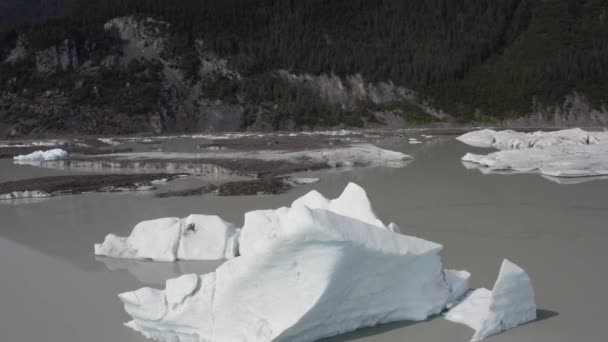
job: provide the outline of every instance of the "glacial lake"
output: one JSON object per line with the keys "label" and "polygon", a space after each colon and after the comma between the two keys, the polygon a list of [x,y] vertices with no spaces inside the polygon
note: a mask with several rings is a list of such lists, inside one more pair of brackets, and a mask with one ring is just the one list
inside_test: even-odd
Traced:
{"label": "glacial lake", "polygon": [[[445,135],[419,145],[409,145],[406,139],[389,148],[412,155],[415,159],[405,168],[378,168],[313,173],[322,179],[319,183],[301,186],[285,194],[267,196],[221,197],[210,195],[198,197],[156,198],[145,192],[108,194],[88,194],[18,202],[0,202],[0,340],[10,342],[125,342],[150,341],[123,325],[129,318],[116,294],[146,286],[163,287],[166,279],[185,273],[206,273],[214,270],[220,262],[189,262],[167,263],[97,258],[93,255],[93,243],[101,242],[108,233],[127,235],[140,220],[169,216],[185,216],[191,213],[214,214],[240,225],[246,211],[284,206],[311,189],[317,189],[328,197],[336,197],[348,182],[356,182],[367,190],[377,213],[384,222],[397,222],[404,233],[444,244],[443,258],[446,268],[466,269],[472,273],[472,286],[492,288],[502,260],[507,258],[522,266],[532,276],[540,320],[487,339],[493,342],[539,341],[543,342],[606,341],[605,313],[607,306],[608,270],[608,180],[597,180],[576,184],[559,184],[535,174],[485,175],[477,170],[467,170],[459,160],[467,152],[491,152],[466,146]],[[330,338],[323,341],[367,341],[466,342],[474,333],[469,328],[437,317],[424,322],[397,322]],[[0,182],[37,176],[65,174],[67,172],[12,165],[12,160],[0,160]]]}

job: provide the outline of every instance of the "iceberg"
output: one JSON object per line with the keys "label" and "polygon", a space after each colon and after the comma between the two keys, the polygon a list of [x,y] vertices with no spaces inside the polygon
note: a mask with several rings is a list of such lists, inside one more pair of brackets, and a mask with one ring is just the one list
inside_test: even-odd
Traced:
{"label": "iceberg", "polygon": [[468,153],[463,157],[462,161],[479,165],[483,171],[497,172],[501,171],[520,172],[536,172],[546,176],[559,177],[587,177],[608,175],[608,143],[583,146],[556,146],[540,149],[532,148],[520,150],[511,150],[494,152],[487,155],[480,155]]}
{"label": "iceberg", "polygon": [[[591,133],[578,129],[572,129],[563,131],[549,132],[519,133],[511,131],[496,132],[488,130],[471,132],[457,138],[473,146],[484,147],[494,147],[501,150],[485,155],[468,153],[462,158],[463,162],[475,165],[484,173],[501,172],[536,172],[545,176],[558,177],[591,177],[608,175],[608,133],[603,132]],[[508,141],[505,136],[511,137]]]}
{"label": "iceberg", "polygon": [[203,276],[187,275],[168,281],[164,291],[146,288],[119,295],[132,319],[128,326],[142,332],[146,336],[165,340],[186,341],[309,341],[383,323],[402,320],[421,321],[444,310],[452,291],[445,278],[439,254],[442,246],[432,242],[395,233],[327,210],[297,206],[292,208],[254,211],[246,214],[240,241],[240,256],[225,263],[214,272]]}
{"label": "iceberg", "polygon": [[26,155],[20,155],[13,157],[14,161],[17,163],[40,162],[48,160],[67,159],[69,156],[68,152],[62,149],[55,148],[57,149],[53,149],[45,151],[39,150]]}
{"label": "iceberg", "polygon": [[223,220],[219,216],[203,215],[191,215],[185,218],[164,218],[140,222],[134,228],[129,237],[122,237],[111,234],[107,235],[103,243],[94,245],[96,255],[118,258],[137,259],[150,259],[160,261],[193,260],[213,260],[236,257],[238,250],[238,237],[239,231],[234,225]]}
{"label": "iceberg", "polygon": [[544,148],[552,146],[560,146],[589,145],[598,143],[601,140],[608,140],[608,134],[604,132],[597,132],[591,133],[578,128],[546,132],[541,131],[530,133],[524,133],[511,130],[496,131],[489,129],[485,129],[466,133],[456,138],[459,141],[471,146],[483,148],[495,148],[501,150],[532,148]]}
{"label": "iceberg", "polygon": [[[125,324],[147,337],[162,341],[190,342],[275,341],[311,341],[375,325],[402,320],[421,321],[450,309],[455,313],[468,299],[470,272],[464,271],[444,270],[440,255],[443,246],[433,242],[399,233],[399,227],[393,223],[385,226],[375,213],[364,189],[351,182],[338,198],[329,200],[317,191],[312,191],[293,202],[291,206],[272,210],[259,210],[246,213],[243,226],[236,238],[237,256],[225,262],[213,272],[205,274],[188,274],[166,281],[164,289],[144,288],[118,295],[132,320]],[[171,238],[158,238],[136,227],[129,239],[145,232],[140,242],[150,246],[151,240],[173,242],[153,247],[169,260],[173,254],[169,252],[180,248],[174,237],[183,232],[183,219],[162,219],[163,232]],[[495,292],[500,301],[515,295],[514,300],[519,302],[521,291],[510,291],[510,284],[519,284],[510,268],[502,272]],[[204,251],[209,244],[209,238],[190,241]],[[123,240],[118,246],[123,256],[133,252]],[[115,244],[110,237],[107,249]]]}
{"label": "iceberg", "polygon": [[462,301],[446,313],[445,318],[451,321],[464,324],[474,329],[475,333],[471,341],[478,341],[490,336],[526,323],[536,319],[536,307],[533,288],[528,274],[520,267],[505,259],[502,264],[498,277],[492,291],[484,288],[477,289],[469,293]]}

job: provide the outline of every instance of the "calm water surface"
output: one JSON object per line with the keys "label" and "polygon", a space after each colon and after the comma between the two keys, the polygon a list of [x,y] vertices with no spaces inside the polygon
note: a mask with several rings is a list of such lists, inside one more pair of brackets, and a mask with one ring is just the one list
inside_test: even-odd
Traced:
{"label": "calm water surface", "polygon": [[[10,342],[134,342],[147,340],[121,324],[130,319],[115,294],[147,286],[161,287],[166,279],[184,273],[214,271],[219,262],[190,262],[166,263],[96,259],[93,253],[93,243],[102,241],[107,233],[125,235],[141,220],[166,216],[185,216],[191,213],[219,214],[225,219],[241,225],[245,211],[288,205],[292,200],[314,188],[331,197],[337,196],[348,182],[354,181],[366,188],[380,217],[386,222],[395,220],[401,227],[403,232],[442,243],[445,247],[443,254],[446,267],[469,270],[472,274],[472,286],[492,287],[502,259],[506,257],[523,266],[532,276],[542,320],[507,332],[487,340],[498,342],[544,341],[549,342],[606,341],[604,312],[608,306],[606,264],[608,260],[608,181],[600,180],[574,185],[560,185],[536,175],[483,175],[475,170],[466,170],[458,160],[466,152],[481,151],[462,145],[447,136],[422,145],[401,144],[393,147],[416,157],[411,164],[401,169],[378,168],[320,174],[321,182],[298,188],[287,194],[274,196],[228,197],[205,196],[201,197],[157,199],[148,193],[90,194],[23,202],[19,204],[0,203],[0,340]],[[474,332],[466,327],[437,318],[421,323],[395,323],[331,338],[325,341],[417,341],[421,342],[468,341]],[[66,174],[62,171],[12,165],[9,159],[0,162],[0,181],[12,180],[44,175]]]}

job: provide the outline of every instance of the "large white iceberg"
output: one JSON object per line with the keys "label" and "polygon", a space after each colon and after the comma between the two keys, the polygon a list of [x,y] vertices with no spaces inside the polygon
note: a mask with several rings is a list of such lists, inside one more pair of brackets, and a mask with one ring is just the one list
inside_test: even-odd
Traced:
{"label": "large white iceberg", "polygon": [[439,254],[441,246],[431,242],[399,234],[326,210],[298,206],[293,208],[247,212],[240,240],[240,256],[225,263],[213,273],[200,276],[188,275],[169,281],[164,291],[145,288],[120,295],[127,311],[134,319],[128,325],[147,336],[159,339],[181,341],[309,341],[350,331],[363,327],[400,320],[422,320],[443,310],[451,296],[451,288],[445,279]]}
{"label": "large white iceberg", "polygon": [[120,237],[113,234],[107,235],[103,243],[95,245],[95,254],[117,258],[142,259],[150,259],[160,261],[191,260],[212,260],[235,257],[238,252],[238,230],[234,225],[223,220],[219,216],[203,215],[191,215],[185,218],[164,218],[140,222],[134,228],[129,237]]}
{"label": "large white iceberg", "polygon": [[[238,239],[238,257],[228,260],[214,272],[202,275],[189,274],[167,281],[164,290],[145,288],[118,295],[133,320],[126,324],[148,337],[163,341],[187,342],[278,341],[311,341],[378,324],[404,320],[420,321],[442,312],[447,308],[458,308],[469,287],[470,272],[444,270],[439,253],[443,247],[436,243],[393,232],[399,229],[392,223],[386,226],[376,216],[364,190],[355,184],[349,184],[338,199],[328,200],[315,190],[293,202],[292,206],[271,210],[259,210],[246,213],[244,225]],[[173,227],[167,234],[172,236],[184,231]],[[153,248],[164,251],[177,247],[173,245]],[[165,219],[164,226],[180,225]],[[200,239],[201,249],[208,244],[208,240]],[[172,240],[162,237],[157,240]]]}
{"label": "large white iceberg", "polygon": [[53,149],[45,151],[39,150],[26,155],[20,155],[13,157],[14,161],[18,163],[39,162],[48,160],[67,159],[69,156],[68,152],[62,149],[55,148],[57,149]]}
{"label": "large white iceberg", "polygon": [[[519,133],[511,131],[494,132],[489,130],[485,130],[467,133],[457,139],[474,146],[489,147],[495,147],[503,150],[484,155],[468,153],[462,158],[463,162],[476,165],[483,173],[504,171],[515,172],[537,172],[545,176],[558,177],[587,177],[608,175],[608,133],[602,132],[586,132],[579,129],[567,130],[552,132]],[[510,137],[508,141],[504,136]]]}
{"label": "large white iceberg", "polygon": [[561,146],[588,145],[598,143],[600,139],[604,140],[608,139],[608,135],[603,132],[588,132],[578,128],[546,132],[539,131],[530,133],[517,132],[512,130],[498,131],[487,129],[469,132],[458,137],[456,139],[471,146],[484,148],[488,148],[492,147],[501,150],[532,148],[543,148],[551,146]]}
{"label": "large white iceberg", "polygon": [[498,277],[492,291],[484,288],[477,289],[469,293],[465,299],[446,313],[445,318],[449,320],[467,325],[476,331],[471,341],[477,341],[536,319],[536,307],[533,288],[528,274],[517,265],[505,259],[502,264]]}
{"label": "large white iceberg", "polygon": [[479,165],[483,170],[492,172],[501,171],[528,172],[537,172],[546,176],[561,177],[584,177],[608,175],[608,144],[597,144],[586,146],[555,146],[542,149],[531,148],[527,149],[500,151],[484,155],[480,155],[468,153],[463,157],[462,161]]}

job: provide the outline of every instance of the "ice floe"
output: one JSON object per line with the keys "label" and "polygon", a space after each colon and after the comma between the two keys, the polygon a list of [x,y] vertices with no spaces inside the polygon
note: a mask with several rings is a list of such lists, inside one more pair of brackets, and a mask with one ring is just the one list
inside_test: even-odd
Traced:
{"label": "ice floe", "polygon": [[[504,143],[504,139],[491,141],[497,137],[494,133],[504,133],[486,130],[468,133],[458,138],[474,146],[495,147],[503,150],[484,155],[468,153],[462,158],[462,162],[476,164],[483,173],[494,172],[536,172],[546,176],[557,177],[588,177],[608,175],[608,134],[603,132],[586,132],[578,129],[551,132],[519,133],[523,138],[514,138]],[[504,134],[511,135],[516,132],[510,132]]]}
{"label": "ice floe", "polygon": [[62,149],[52,149],[45,151],[36,151],[26,155],[20,155],[13,158],[16,163],[41,162],[41,161],[63,159],[67,159],[69,156],[68,152]]}
{"label": "ice floe", "polygon": [[111,234],[107,235],[103,243],[95,245],[95,254],[117,258],[140,259],[150,259],[160,261],[191,260],[214,260],[234,257],[237,253],[238,230],[234,225],[223,220],[217,216],[203,215],[191,215],[185,218],[164,218],[140,222],[134,228],[129,237],[122,237]]}
{"label": "ice floe", "polygon": [[578,128],[546,132],[541,131],[529,133],[518,132],[511,130],[496,131],[488,129],[479,130],[470,132],[457,137],[457,140],[474,147],[488,148],[492,147],[501,150],[535,148],[542,148],[553,146],[589,145],[598,143],[601,140],[608,140],[608,133],[602,132],[588,132]]}
{"label": "ice floe", "polygon": [[[145,288],[118,295],[132,319],[127,325],[148,337],[163,341],[195,342],[268,341],[311,341],[379,324],[404,320],[421,321],[452,307],[448,315],[453,316],[468,302],[470,272],[444,270],[440,257],[441,245],[418,238],[396,233],[399,229],[393,222],[386,227],[376,216],[363,188],[350,183],[338,198],[329,200],[315,190],[294,201],[291,206],[272,210],[259,210],[246,213],[243,227],[238,238],[238,257],[228,260],[213,272],[201,275],[188,274],[166,281],[164,290]],[[530,310],[535,309],[534,298],[528,295],[529,278],[511,263],[503,265],[493,294],[494,304],[488,304],[482,330],[475,336],[480,338],[525,322],[517,318],[520,313],[528,320]],[[153,247],[154,241],[176,241],[175,237],[185,230],[181,219],[163,219],[167,237],[145,236],[146,249],[156,249],[169,260],[179,244],[174,242]],[[211,240],[203,238],[189,242],[207,249]],[[117,246],[124,247],[127,243],[121,240]],[[140,234],[136,226],[132,236]]]}
{"label": "ice floe", "polygon": [[471,341],[477,341],[536,319],[536,307],[533,288],[528,274],[520,267],[505,259],[502,264],[498,277],[492,291],[482,288],[470,292],[462,301],[446,313],[445,318],[449,320],[467,325],[476,331]]}

